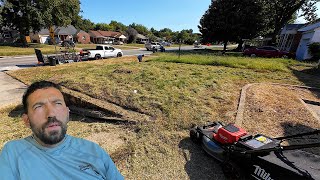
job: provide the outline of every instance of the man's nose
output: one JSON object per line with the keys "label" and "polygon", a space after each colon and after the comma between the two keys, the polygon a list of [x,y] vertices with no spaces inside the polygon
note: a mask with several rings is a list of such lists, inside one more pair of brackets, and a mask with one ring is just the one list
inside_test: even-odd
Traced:
{"label": "man's nose", "polygon": [[55,110],[53,106],[50,104],[49,103],[46,107],[46,113],[47,117],[52,117],[57,116],[55,114]]}

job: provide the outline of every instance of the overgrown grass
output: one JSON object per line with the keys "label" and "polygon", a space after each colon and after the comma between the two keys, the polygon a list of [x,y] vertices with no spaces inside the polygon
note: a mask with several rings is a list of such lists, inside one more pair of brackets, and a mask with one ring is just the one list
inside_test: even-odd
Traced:
{"label": "overgrown grass", "polygon": [[169,54],[171,55],[165,54],[167,55],[160,54],[159,58],[152,59],[152,61],[165,62],[192,64],[204,65],[221,66],[244,69],[252,69],[258,71],[281,71],[286,72],[290,71],[288,67],[298,63],[297,61],[285,59],[277,59],[255,58],[240,57],[226,56],[203,55],[186,55],[179,57],[176,53],[175,55]]}
{"label": "overgrown grass", "polygon": [[[121,155],[122,159],[117,164],[121,172],[128,179],[186,179],[194,177],[201,179],[223,179],[221,172],[213,160],[203,155],[202,151],[191,143],[188,138],[188,130],[191,124],[202,124],[209,121],[219,120],[226,123],[234,122],[240,90],[245,85],[249,83],[267,82],[293,84],[303,84],[295,74],[289,70],[288,66],[296,64],[293,60],[252,58],[209,55],[192,55],[184,54],[178,59],[176,54],[166,54],[156,53],[157,57],[145,57],[143,63],[138,63],[135,57],[127,57],[61,65],[53,67],[38,67],[8,72],[14,77],[28,84],[40,80],[50,80],[69,88],[83,93],[95,98],[117,104],[125,108],[151,115],[155,119],[151,122],[138,124],[135,128],[136,137],[128,142],[128,149]],[[318,79],[312,79],[314,86],[320,87]],[[19,134],[18,129],[13,129],[12,134]],[[81,131],[77,136],[85,136],[85,132]],[[74,128],[87,129],[77,124]],[[10,118],[6,121],[15,121]],[[16,136],[11,136],[8,140]]]}

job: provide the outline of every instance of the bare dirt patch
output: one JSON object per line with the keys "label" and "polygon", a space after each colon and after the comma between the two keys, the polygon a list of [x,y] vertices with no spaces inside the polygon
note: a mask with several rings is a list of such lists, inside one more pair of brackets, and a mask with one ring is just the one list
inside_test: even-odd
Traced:
{"label": "bare dirt patch", "polygon": [[[304,101],[307,100],[314,102],[320,102],[319,95],[318,97],[319,92],[303,88],[270,84],[254,84],[247,89],[245,107],[242,124],[242,127],[252,134],[260,133],[272,137],[286,136],[315,130],[320,128],[319,118],[315,117],[314,110],[308,108]],[[299,141],[305,143],[307,142],[320,141],[319,136],[314,139],[310,138]],[[293,144],[299,142],[297,141],[289,141],[286,143]],[[315,148],[315,152],[320,152],[320,148]]]}

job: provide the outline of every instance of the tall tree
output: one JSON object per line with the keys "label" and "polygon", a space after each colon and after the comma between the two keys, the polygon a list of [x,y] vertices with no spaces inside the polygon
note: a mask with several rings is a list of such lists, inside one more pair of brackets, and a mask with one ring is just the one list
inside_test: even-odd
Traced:
{"label": "tall tree", "polygon": [[144,35],[148,35],[150,32],[147,27],[141,24],[140,24],[133,23],[128,26],[131,27],[135,29],[138,33]]}
{"label": "tall tree", "polygon": [[104,31],[113,30],[111,26],[109,24],[105,23],[97,23],[96,25],[95,23],[94,30],[99,30]]}
{"label": "tall tree", "polygon": [[307,20],[311,21],[316,19],[317,17],[315,13],[316,9],[315,4],[320,1],[318,0],[260,0],[263,4],[263,12],[264,12],[263,16],[268,23],[266,25],[270,31],[264,33],[270,35],[273,39],[274,42],[276,38],[276,36],[284,25],[290,21],[295,13],[297,13],[297,11],[301,9],[302,11],[302,16]]}
{"label": "tall tree", "polygon": [[20,34],[20,38],[24,46],[28,46],[24,35],[28,35],[32,31],[38,31],[44,27],[49,27],[54,25],[59,26],[66,26],[71,24],[72,20],[76,18],[80,11],[80,0],[0,0],[3,5],[3,9],[1,14],[3,21],[3,25],[10,27],[10,28],[18,30]]}
{"label": "tall tree", "polygon": [[109,30],[113,31],[124,32],[128,29],[127,26],[122,23],[115,21],[111,21],[109,24],[109,26],[112,28]]}
{"label": "tall tree", "polygon": [[87,32],[90,30],[93,30],[95,28],[95,24],[91,21],[89,19],[85,19],[81,16],[80,15],[75,19],[73,20],[71,24],[75,26],[78,29],[80,29]]}
{"label": "tall tree", "polygon": [[202,34],[203,42],[224,41],[224,51],[226,50],[226,46],[228,41],[234,41],[239,43],[239,45],[242,45],[242,39],[255,37],[258,33],[262,30],[264,22],[262,16],[262,7],[260,3],[255,0],[217,0],[212,2],[208,9],[200,20],[200,24],[199,29]]}
{"label": "tall tree", "polygon": [[136,42],[136,38],[138,33],[135,29],[129,26],[126,32],[126,33],[128,37],[128,43],[132,43]]}

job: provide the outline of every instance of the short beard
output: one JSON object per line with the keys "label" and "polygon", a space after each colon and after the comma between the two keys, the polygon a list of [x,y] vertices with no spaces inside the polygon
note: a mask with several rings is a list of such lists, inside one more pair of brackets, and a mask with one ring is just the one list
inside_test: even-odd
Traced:
{"label": "short beard", "polygon": [[[48,118],[48,121],[40,128],[36,128],[30,121],[30,126],[33,133],[42,143],[49,145],[53,145],[58,143],[62,141],[64,138],[67,131],[67,125],[56,119],[56,117],[51,117],[53,118]],[[46,134],[45,130],[50,123],[57,123],[59,124],[61,128],[61,132],[57,131],[58,130],[49,132]]]}

